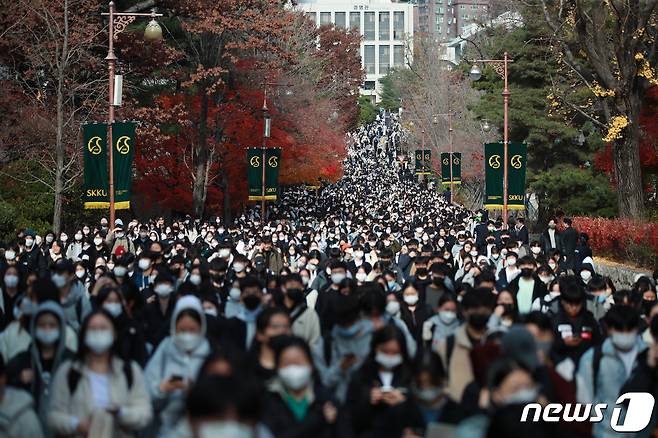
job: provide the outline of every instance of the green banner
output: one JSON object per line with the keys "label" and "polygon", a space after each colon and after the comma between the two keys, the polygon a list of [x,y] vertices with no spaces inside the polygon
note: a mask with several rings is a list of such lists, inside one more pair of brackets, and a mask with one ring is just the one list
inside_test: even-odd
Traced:
{"label": "green banner", "polygon": [[135,131],[136,123],[132,122],[119,122],[112,125],[112,138],[114,145],[113,157],[114,179],[115,209],[129,209],[130,207],[132,172],[132,163],[135,145]]}
{"label": "green banner", "polygon": [[[503,186],[504,166],[504,147],[502,143],[494,143],[490,144],[485,144],[485,186],[486,184],[485,208],[496,209],[503,209],[503,196],[504,190]],[[508,209],[525,209],[525,182],[527,159],[527,145],[520,143],[509,143],[508,148]]]}
{"label": "green banner", "polygon": [[485,145],[485,197],[484,204],[485,208],[494,209],[502,209],[503,205],[503,165],[504,147],[502,143],[490,143]]}
{"label": "green banner", "polygon": [[[247,148],[247,160],[248,170],[247,174],[248,184],[248,200],[253,201],[258,201],[263,200],[262,192],[263,152],[262,148]],[[265,187],[265,200],[276,200],[279,192],[278,180],[281,157],[281,148],[267,148],[265,159],[266,164]]]}
{"label": "green banner", "polygon": [[83,150],[84,172],[83,192],[84,204],[84,209],[92,209],[107,208],[108,192],[108,173],[107,150],[107,124],[85,124],[83,127]]}
{"label": "green banner", "polygon": [[423,150],[424,149],[417,149],[415,153],[416,162],[415,173],[421,175],[427,175],[431,174],[431,150],[427,149]]}
{"label": "green banner", "polygon": [[525,209],[525,186],[527,162],[527,145],[522,143],[509,143],[508,150],[508,209],[522,210]]}
{"label": "green banner", "polygon": [[[461,153],[453,153],[452,162],[452,184],[461,184]],[[450,177],[450,153],[441,153],[441,166],[442,184],[451,184]]]}

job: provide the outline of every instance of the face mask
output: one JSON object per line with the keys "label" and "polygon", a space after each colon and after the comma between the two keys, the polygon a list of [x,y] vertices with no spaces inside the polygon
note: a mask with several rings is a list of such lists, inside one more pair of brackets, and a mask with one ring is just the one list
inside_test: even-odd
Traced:
{"label": "face mask", "polygon": [[201,276],[198,274],[191,274],[189,278],[191,284],[197,286],[201,284],[202,280]]}
{"label": "face mask", "polygon": [[91,330],[91,329],[87,331],[85,338],[85,345],[96,354],[101,354],[107,351],[112,345],[114,341],[114,336],[112,330]]}
{"label": "face mask", "polygon": [[124,237],[124,233],[122,232],[116,232],[116,238],[121,239]]}
{"label": "face mask", "polygon": [[261,302],[261,298],[256,295],[251,294],[253,295],[248,295],[243,298],[243,302],[245,307],[250,311],[254,311],[255,310],[260,306]]}
{"label": "face mask", "polygon": [[506,262],[508,266],[515,266],[517,261],[516,258],[511,258],[511,257],[507,259],[506,258]]}
{"label": "face mask", "polygon": [[6,274],[4,277],[4,282],[7,288],[13,288],[17,287],[18,283],[18,276],[10,274]]}
{"label": "face mask", "polygon": [[477,257],[478,253],[478,251],[474,250],[473,250],[468,253],[472,256],[470,257]]}
{"label": "face mask", "polygon": [[160,297],[165,298],[171,295],[174,289],[171,285],[164,283],[160,284],[159,284],[154,287],[154,292]]}
{"label": "face mask", "polygon": [[229,292],[229,296],[232,301],[239,301],[240,299],[241,292],[239,288],[231,288]]}
{"label": "face mask", "polygon": [[360,329],[360,325],[358,324],[353,324],[352,326],[348,327],[339,326],[335,326],[336,331],[339,336],[345,338],[351,338],[355,336],[359,333]]}
{"label": "face mask", "polygon": [[293,365],[289,365],[278,370],[278,376],[281,380],[284,386],[294,391],[298,391],[308,386],[311,379],[312,371],[311,366]]}
{"label": "face mask", "polygon": [[385,309],[386,313],[392,316],[396,315],[399,313],[400,309],[400,303],[397,301],[389,301],[386,305]]}
{"label": "face mask", "polygon": [[548,264],[550,268],[554,271],[556,267],[556,264],[554,262],[552,263],[549,262]]}
{"label": "face mask", "polygon": [[52,243],[54,239],[54,237],[50,235],[46,236],[46,239],[45,239],[48,244]]}
{"label": "face mask", "polygon": [[107,303],[103,304],[103,308],[115,318],[119,316],[122,312],[122,307],[121,303],[115,302],[111,303]]}
{"label": "face mask", "polygon": [[507,398],[503,404],[507,405],[520,404],[525,404],[530,403],[536,401],[538,394],[538,390],[535,388],[526,388],[518,391],[512,394]]}
{"label": "face mask", "polygon": [[553,280],[553,276],[539,276],[540,280],[545,284],[547,285]]}
{"label": "face mask", "polygon": [[427,403],[432,402],[438,399],[442,394],[442,389],[437,387],[431,387],[429,388],[419,389],[414,392],[417,398],[422,401]]}
{"label": "face mask", "polygon": [[55,328],[56,329],[48,329],[36,328],[35,332],[35,336],[38,341],[47,346],[53,345],[59,339],[60,333],[59,329]]}
{"label": "face mask", "polygon": [[450,311],[439,311],[438,314],[440,320],[444,323],[448,325],[452,324],[455,320],[456,320],[457,316],[456,312]]}
{"label": "face mask", "polygon": [[25,243],[26,247],[31,248],[34,243],[34,240],[32,239],[25,239]]}
{"label": "face mask", "polygon": [[590,271],[584,270],[586,271],[581,271],[580,276],[583,281],[586,282],[590,280],[592,276],[592,274]]}
{"label": "face mask", "polygon": [[527,278],[532,277],[534,271],[530,268],[524,268],[522,269],[521,270],[521,276]]}
{"label": "face mask", "polygon": [[76,270],[75,274],[78,279],[83,279],[85,277],[86,273],[86,271],[84,270]]}
{"label": "face mask", "polygon": [[428,269],[424,267],[422,268],[420,268],[416,269],[416,275],[422,277],[424,277],[428,275]]}
{"label": "face mask", "polygon": [[233,266],[233,270],[237,273],[244,271],[245,267],[245,265],[241,263],[234,263]]}
{"label": "face mask", "polygon": [[306,269],[312,272],[313,272],[317,269],[316,265],[312,264],[310,264],[310,263],[306,265]]}
{"label": "face mask", "polygon": [[230,256],[231,252],[231,250],[227,248],[223,248],[219,250],[219,257],[222,258],[227,258]]}
{"label": "face mask", "polygon": [[418,295],[416,294],[414,295],[405,295],[403,298],[406,304],[412,306],[416,305],[419,299]]}
{"label": "face mask", "polygon": [[65,286],[67,281],[66,277],[63,274],[55,273],[51,275],[51,279],[57,288],[61,288]]}
{"label": "face mask", "polygon": [[193,350],[201,343],[202,339],[201,335],[196,333],[186,332],[182,332],[180,333],[176,333],[173,340],[175,345],[181,350],[185,352],[190,352]]}
{"label": "face mask", "polygon": [[75,240],[78,241],[82,240],[83,235],[80,233],[76,233],[74,236]]}
{"label": "face mask", "polygon": [[536,255],[540,254],[541,252],[541,248],[536,246],[531,248],[531,252]]}
{"label": "face mask", "polygon": [[303,285],[306,286],[308,285],[310,281],[309,277],[303,276],[301,277]]}
{"label": "face mask", "polygon": [[346,277],[346,274],[344,273],[333,273],[335,274],[331,274],[331,280],[333,284],[338,284],[343,281]]}
{"label": "face mask", "polygon": [[304,292],[300,289],[293,288],[291,289],[287,289],[286,293],[289,298],[294,302],[297,303],[302,301],[304,297]]}
{"label": "face mask", "polygon": [[16,255],[16,254],[14,251],[10,250],[6,251],[5,252],[5,259],[9,261],[14,260]]}
{"label": "face mask", "polygon": [[147,258],[140,258],[138,262],[138,267],[143,271],[144,271],[149,269],[151,265],[151,260]]}
{"label": "face mask", "polygon": [[469,315],[468,320],[470,326],[477,331],[482,331],[486,326],[489,319],[489,315],[477,313]]}
{"label": "face mask", "polygon": [[367,278],[367,274],[363,272],[358,272],[355,277],[356,277],[357,281],[361,282],[365,282]]}
{"label": "face mask", "polygon": [[637,338],[637,334],[634,332],[627,332],[623,333],[619,332],[614,332],[611,336],[611,340],[614,346],[618,349],[624,351],[630,350],[635,346]]}
{"label": "face mask", "polygon": [[403,360],[402,356],[399,354],[391,355],[383,353],[378,351],[375,356],[375,361],[383,368],[387,370],[391,370],[402,364]]}
{"label": "face mask", "polygon": [[102,243],[102,239],[100,238],[96,238],[94,239],[94,243],[96,246],[100,246]]}
{"label": "face mask", "polygon": [[127,273],[127,268],[123,266],[115,266],[113,270],[113,273],[118,277],[124,277]]}

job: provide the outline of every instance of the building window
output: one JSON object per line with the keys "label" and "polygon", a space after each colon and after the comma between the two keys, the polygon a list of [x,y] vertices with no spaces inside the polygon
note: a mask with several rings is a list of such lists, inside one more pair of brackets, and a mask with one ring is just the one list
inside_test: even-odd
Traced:
{"label": "building window", "polygon": [[314,23],[316,23],[316,13],[314,12],[307,12],[306,14],[307,18],[313,22]]}
{"label": "building window", "polygon": [[404,14],[404,10],[399,12],[394,12],[394,16],[393,33],[394,40],[402,40],[404,33],[404,21],[405,19]]}
{"label": "building window", "polygon": [[436,32],[441,33],[442,29],[441,23],[436,23]]}
{"label": "building window", "polygon": [[324,25],[331,24],[331,12],[321,12],[320,15],[320,25]]}
{"label": "building window", "polygon": [[364,12],[364,39],[368,41],[375,41],[375,12]]}
{"label": "building window", "polygon": [[443,8],[442,6],[438,8],[438,12],[439,14],[443,14],[445,11],[444,6]]}
{"label": "building window", "polygon": [[335,23],[336,27],[343,28],[347,27],[346,26],[346,13],[344,12],[336,12],[335,15]]}
{"label": "building window", "polygon": [[367,74],[375,74],[375,45],[365,45],[364,48],[364,68]]}
{"label": "building window", "polygon": [[374,81],[365,81],[364,86],[363,85],[364,90],[375,90],[375,86],[376,82]]}
{"label": "building window", "polygon": [[387,74],[390,68],[390,46],[384,45],[379,45],[379,75],[383,75]]}
{"label": "building window", "polygon": [[474,4],[471,6],[472,11],[473,10],[477,10],[478,9],[478,5]]}
{"label": "building window", "polygon": [[400,45],[395,45],[393,51],[393,58],[394,67],[400,67],[404,66],[405,62],[404,61],[404,46]]}
{"label": "building window", "polygon": [[360,12],[350,12],[350,29],[354,31],[355,29],[360,35],[361,31]]}
{"label": "building window", "polygon": [[390,40],[390,12],[379,12],[379,40],[387,41]]}

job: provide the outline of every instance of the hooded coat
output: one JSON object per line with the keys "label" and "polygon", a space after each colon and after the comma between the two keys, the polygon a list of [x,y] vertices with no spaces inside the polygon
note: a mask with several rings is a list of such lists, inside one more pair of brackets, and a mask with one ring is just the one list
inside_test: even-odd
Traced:
{"label": "hooded coat", "polygon": [[[196,380],[198,371],[210,352],[210,345],[205,336],[207,329],[205,315],[200,300],[193,296],[189,295],[183,297],[178,300],[171,319],[170,330],[170,335],[162,341],[148,363],[145,370],[145,379],[147,383],[147,389],[152,399],[154,411],[157,416],[158,426],[158,436],[164,435],[173,429],[184,413],[185,391],[179,390],[169,393],[165,393],[160,390],[160,385],[163,380],[169,379],[173,376],[180,376],[190,384]],[[190,309],[199,315],[201,323],[201,341],[194,349],[188,352],[182,350],[175,341],[176,329],[176,322],[181,312]]]}
{"label": "hooded coat", "polygon": [[[24,389],[32,394],[37,412],[43,426],[47,423],[48,406],[51,392],[51,383],[55,373],[63,361],[72,358],[73,352],[67,349],[66,341],[67,335],[63,312],[61,306],[52,301],[46,301],[39,306],[34,316],[30,321],[30,332],[32,336],[32,341],[29,349],[15,356],[7,365],[8,383],[13,386]],[[55,345],[55,355],[50,366],[46,369],[40,352],[38,344],[35,340],[36,321],[40,315],[46,313],[50,313],[58,319],[60,336]],[[23,383],[20,378],[21,373],[26,370],[31,370],[34,376],[32,382],[28,384]]]}
{"label": "hooded coat", "polygon": [[3,396],[0,400],[0,436],[8,438],[38,438],[43,437],[42,429],[37,417],[33,409],[33,402],[29,394],[21,390],[9,387],[5,387]]}
{"label": "hooded coat", "polygon": [[74,280],[70,286],[69,294],[61,303],[67,324],[77,333],[80,329],[81,323],[84,319],[92,310],[85,287],[80,281]]}

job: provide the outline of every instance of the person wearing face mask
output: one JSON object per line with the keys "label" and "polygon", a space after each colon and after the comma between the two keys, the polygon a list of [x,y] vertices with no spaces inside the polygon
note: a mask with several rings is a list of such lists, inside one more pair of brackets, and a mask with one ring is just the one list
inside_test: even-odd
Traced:
{"label": "person wearing face mask", "polygon": [[267,307],[258,316],[256,322],[256,332],[254,340],[246,354],[245,359],[245,365],[248,369],[248,374],[254,377],[262,383],[264,383],[276,376],[276,365],[274,344],[278,336],[291,335],[291,321],[289,316],[284,309],[273,307]]}
{"label": "person wearing face mask", "polygon": [[372,321],[362,317],[359,299],[352,295],[339,295],[335,301],[333,311],[335,319],[335,324],[329,333],[320,339],[313,348],[314,360],[322,379],[323,384],[334,393],[339,401],[344,402],[350,379],[369,354],[372,335],[374,328]]}
{"label": "person wearing face mask", "polygon": [[194,296],[188,295],[178,299],[171,321],[170,334],[158,347],[146,366],[145,375],[148,391],[151,396],[159,422],[158,436],[162,436],[172,430],[183,414],[182,410],[187,391],[196,379],[198,371],[211,350],[210,345],[206,338],[206,323],[205,314],[200,300]]}
{"label": "person wearing face mask", "polygon": [[340,283],[347,278],[347,268],[345,263],[340,261],[333,261],[328,265],[330,283],[318,292],[317,300],[314,308],[320,318],[322,333],[325,335],[330,332],[333,327],[335,319],[334,320],[333,309],[336,299],[340,294]]}
{"label": "person wearing face mask", "polygon": [[348,270],[353,274],[351,275],[356,275],[358,270],[363,270],[366,272],[371,272],[372,267],[369,263],[365,261],[365,252],[363,246],[358,244],[353,247],[353,258],[348,262],[347,266]]}
{"label": "person wearing face mask", "polygon": [[[609,310],[604,319],[605,324],[608,330],[608,336],[601,345],[593,346],[582,356],[576,377],[578,403],[606,403],[610,406],[614,406],[624,384],[628,380],[638,363],[638,355],[648,348],[644,342],[638,334],[640,326],[640,314],[630,306],[615,305]],[[593,437],[616,436],[610,425],[611,410],[607,409],[604,413],[604,420],[593,425]]]}
{"label": "person wearing face mask", "polygon": [[518,256],[516,252],[507,251],[505,258],[504,267],[498,274],[498,279],[496,285],[497,290],[507,289],[510,285],[521,273],[521,271],[517,265],[518,260]]}
{"label": "person wearing face mask", "polygon": [[276,377],[270,381],[267,387],[268,391],[265,398],[262,421],[274,436],[311,436],[316,437],[335,436],[335,426],[338,416],[337,404],[318,381],[316,372],[314,368],[310,349],[303,340],[295,337],[283,336],[276,340],[275,360],[276,368]]}
{"label": "person wearing face mask", "polygon": [[89,260],[97,260],[100,256],[106,260],[110,257],[111,254],[108,248],[102,235],[98,232],[96,232],[91,240],[90,245],[87,249],[83,251],[81,258],[85,259],[84,258],[85,254]]}
{"label": "person wearing face mask", "polygon": [[119,246],[123,247],[125,251],[134,254],[135,252],[135,247],[131,239],[130,240],[124,230],[124,226],[123,222],[119,217],[115,221],[115,228],[107,233],[105,240],[107,247],[110,248],[110,253],[114,253]]}
{"label": "person wearing face mask", "polygon": [[84,286],[75,276],[73,264],[68,259],[60,259],[52,268],[51,279],[59,291],[59,299],[64,311],[67,324],[77,332],[83,320],[91,311],[91,305]]}
{"label": "person wearing face mask", "polygon": [[170,322],[174,312],[176,301],[174,282],[172,278],[164,274],[159,274],[155,279],[153,285],[154,300],[147,303],[142,312],[142,319],[146,336],[147,347],[148,351],[153,351],[168,334],[170,329]]}
{"label": "person wearing face mask", "polygon": [[117,333],[116,327],[110,314],[103,310],[98,310],[87,317],[82,325],[80,333],[81,344],[75,358],[62,364],[56,372],[51,386],[52,390],[48,416],[48,423],[52,431],[58,435],[109,437],[128,437],[149,424],[152,418],[152,409],[141,368],[136,363],[122,360],[115,349]]}
{"label": "person wearing face mask", "polygon": [[137,260],[137,265],[135,270],[134,268],[132,279],[140,290],[143,290],[150,286],[154,278],[157,273],[153,265],[153,261],[154,255],[148,250],[141,252]]}
{"label": "person wearing face mask", "polygon": [[146,347],[146,342],[143,325],[130,316],[125,309],[124,297],[119,289],[112,286],[101,288],[95,300],[99,308],[102,308],[112,315],[118,328],[118,342],[117,349],[122,357],[134,361],[142,367],[146,365],[148,355]]}
{"label": "person wearing face mask", "polygon": [[34,409],[34,403],[31,396],[25,391],[8,385],[7,380],[6,365],[4,359],[0,356],[0,419],[0,436],[11,438],[40,438],[44,436],[43,429],[40,424],[39,419]]}
{"label": "person wearing face mask", "polygon": [[521,315],[529,313],[532,309],[532,306],[535,301],[545,296],[548,291],[544,282],[540,281],[535,272],[537,268],[535,259],[531,256],[527,256],[518,260],[517,264],[520,270],[520,274],[510,283],[508,289],[513,293],[518,304],[518,311]]}
{"label": "person wearing face mask", "polygon": [[256,333],[256,321],[259,314],[264,310],[263,299],[263,287],[259,280],[253,276],[249,276],[240,281],[240,306],[236,315],[228,321],[235,331],[242,334],[237,341],[239,349],[247,351],[250,348]]}
{"label": "person wearing face mask", "polygon": [[65,252],[66,257],[74,262],[78,262],[79,261],[83,251],[84,242],[83,240],[84,236],[81,230],[78,229],[73,235],[73,239],[69,241],[68,245]]}
{"label": "person wearing face mask", "polygon": [[74,352],[68,349],[66,345],[66,327],[61,306],[52,301],[47,301],[37,307],[36,312],[32,318],[30,331],[32,340],[29,349],[17,355],[8,362],[7,367],[8,383],[15,387],[23,389],[31,394],[35,403],[35,407],[45,431],[47,424],[47,417],[50,388],[53,376],[62,362],[73,358]]}
{"label": "person wearing face mask", "polygon": [[152,242],[149,236],[149,227],[145,224],[140,224],[137,238],[134,242],[135,247],[141,249],[141,251],[147,250],[150,246]]}
{"label": "person wearing face mask", "polygon": [[29,229],[25,231],[24,248],[20,255],[19,260],[20,264],[22,264],[28,272],[36,272],[40,277],[46,274],[48,267],[46,258],[36,243],[36,234],[34,230]]}
{"label": "person wearing face mask", "polygon": [[401,310],[401,318],[418,344],[422,342],[422,328],[426,320],[432,316],[432,309],[423,301],[421,301],[419,292],[413,283],[409,282],[402,287],[401,292],[402,297]]}
{"label": "person wearing face mask", "polygon": [[17,265],[11,265],[4,271],[4,275],[0,279],[0,331],[5,329],[8,324],[15,320],[15,307],[19,299],[23,296],[25,289],[25,285],[21,280],[22,273]]}
{"label": "person wearing face mask", "polygon": [[433,351],[437,348],[440,341],[454,334],[461,323],[458,317],[457,311],[458,307],[457,297],[450,292],[445,292],[439,299],[435,308],[434,315],[429,318],[423,323],[422,330],[422,340],[427,351]]}
{"label": "person wearing face mask", "polygon": [[588,284],[594,275],[595,273],[593,266],[590,264],[582,264],[582,265],[579,271],[577,271],[580,278],[584,287],[587,287]]}
{"label": "person wearing face mask", "polygon": [[321,336],[320,327],[320,321],[317,312],[307,306],[305,295],[305,288],[299,275],[295,274],[287,275],[280,286],[283,294],[283,303],[286,310],[288,310],[292,323],[292,334],[306,341],[312,348]]}
{"label": "person wearing face mask", "polygon": [[347,417],[356,436],[370,436],[385,437],[402,436],[404,429],[424,428],[424,421],[411,394],[413,383],[413,370],[407,352],[403,334],[394,326],[388,325],[373,333],[371,350],[366,360],[352,379],[348,390],[345,408]]}
{"label": "person wearing face mask", "polygon": [[442,340],[435,346],[435,350],[441,358],[442,363],[448,374],[447,395],[455,402],[461,401],[464,390],[474,377],[470,354],[474,347],[484,342],[486,337],[487,323],[493,311],[495,303],[495,297],[490,289],[478,288],[466,292],[461,300],[462,310],[466,322],[457,329],[454,334]]}

